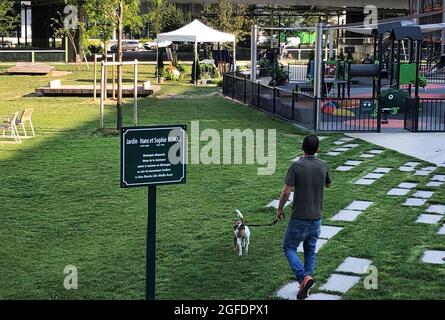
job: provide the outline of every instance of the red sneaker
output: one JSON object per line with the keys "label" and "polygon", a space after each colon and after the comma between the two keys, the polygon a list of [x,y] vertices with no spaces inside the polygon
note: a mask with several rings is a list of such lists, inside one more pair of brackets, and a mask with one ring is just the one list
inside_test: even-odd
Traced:
{"label": "red sneaker", "polygon": [[300,300],[306,299],[308,297],[310,288],[314,285],[314,281],[312,277],[310,276],[305,276],[302,283],[300,284],[300,288],[297,294],[297,299]]}

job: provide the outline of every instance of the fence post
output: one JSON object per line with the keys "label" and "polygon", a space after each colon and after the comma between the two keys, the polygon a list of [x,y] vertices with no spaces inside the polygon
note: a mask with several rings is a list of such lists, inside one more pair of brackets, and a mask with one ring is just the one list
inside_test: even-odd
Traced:
{"label": "fence post", "polygon": [[243,99],[245,105],[246,103],[246,97],[247,91],[246,93],[247,89],[247,80],[245,76],[244,78],[244,85],[243,83],[244,87],[243,86],[244,93],[244,97]]}
{"label": "fence post", "polygon": [[234,75],[232,78],[232,99],[234,99],[235,95],[235,79],[236,79]]}
{"label": "fence post", "polygon": [[318,97],[314,97],[314,108],[313,123],[313,127],[314,133],[317,133],[318,127]]}
{"label": "fence post", "polygon": [[[377,100],[377,132],[380,133],[381,131],[381,113],[382,99],[380,96]],[[406,111],[406,105],[405,106],[405,113]],[[406,104],[406,102],[404,103]]]}
{"label": "fence post", "polygon": [[261,84],[257,82],[257,105],[255,106],[260,107],[260,90]]}
{"label": "fence post", "polygon": [[414,120],[413,118],[414,124],[414,132],[418,132],[418,124],[420,101],[419,97],[415,97],[414,114]]}
{"label": "fence post", "polygon": [[294,90],[292,92],[292,102],[291,109],[292,107],[291,112],[291,119],[294,120],[295,110],[294,111],[295,107],[295,94],[296,94]]}
{"label": "fence post", "polygon": [[276,95],[277,91],[275,87],[273,89],[273,114],[277,113],[276,112]]}

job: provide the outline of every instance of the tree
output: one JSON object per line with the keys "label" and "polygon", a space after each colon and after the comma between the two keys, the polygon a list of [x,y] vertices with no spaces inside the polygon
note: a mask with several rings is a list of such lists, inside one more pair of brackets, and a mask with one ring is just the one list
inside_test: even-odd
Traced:
{"label": "tree", "polygon": [[186,19],[184,13],[180,10],[173,4],[164,2],[166,0],[153,0],[149,13],[147,13],[146,18],[149,22],[151,27],[151,31],[156,35],[162,32],[167,32],[172,31],[181,27],[184,25]]}
{"label": "tree", "polygon": [[248,5],[239,4],[234,7],[231,0],[218,0],[217,4],[205,4],[201,13],[202,20],[207,24],[221,31],[231,33],[236,35],[238,41],[244,41],[248,35],[249,37],[253,20],[247,16],[248,9]]}
{"label": "tree", "polygon": [[9,0],[0,0],[0,36],[2,39],[2,44],[5,45],[4,37],[8,37],[12,31],[16,28],[19,21],[19,16],[14,7],[14,2]]}
{"label": "tree", "polygon": [[133,31],[138,31],[142,26],[142,20],[140,14],[140,0],[83,0],[83,7],[88,21],[84,27],[84,40],[94,37],[99,37],[103,45],[103,51],[105,58],[107,53],[107,44],[112,39],[114,31],[117,30],[118,36],[118,60],[119,64],[117,70],[118,81],[117,86],[118,90],[116,108],[117,113],[116,122],[116,129],[119,130],[122,128],[122,107],[123,103],[122,94],[123,71],[122,66],[123,59],[122,50],[123,29],[128,28]]}

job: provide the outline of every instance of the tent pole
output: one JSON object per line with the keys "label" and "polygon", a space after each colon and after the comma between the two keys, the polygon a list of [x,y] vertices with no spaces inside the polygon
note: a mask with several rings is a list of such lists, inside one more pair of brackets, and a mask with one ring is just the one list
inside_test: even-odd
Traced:
{"label": "tent pole", "polygon": [[196,86],[198,82],[196,76],[197,78],[197,70],[199,62],[197,58],[197,43],[195,40],[194,53],[194,59],[195,63],[193,64],[195,65],[194,72],[194,76],[195,84]]}

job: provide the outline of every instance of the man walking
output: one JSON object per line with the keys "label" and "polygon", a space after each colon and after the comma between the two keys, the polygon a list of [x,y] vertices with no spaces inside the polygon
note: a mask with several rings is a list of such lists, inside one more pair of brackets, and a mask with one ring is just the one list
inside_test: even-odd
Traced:
{"label": "man walking", "polygon": [[[277,211],[277,219],[284,219],[284,213],[283,208],[288,199],[291,192],[294,191],[293,201],[292,214],[287,227],[284,239],[283,246],[284,253],[300,285],[297,295],[297,299],[303,299],[307,298],[309,289],[313,286],[314,282],[312,275],[314,270],[316,254],[315,255],[316,243],[320,234],[321,216],[323,200],[324,187],[329,187],[331,183],[328,171],[328,167],[326,163],[315,156],[319,148],[319,140],[316,135],[312,134],[305,137],[302,144],[302,148],[304,155],[299,160],[292,163],[287,172]],[[301,261],[297,253],[297,249],[301,242],[303,242],[304,256],[304,265]]]}

